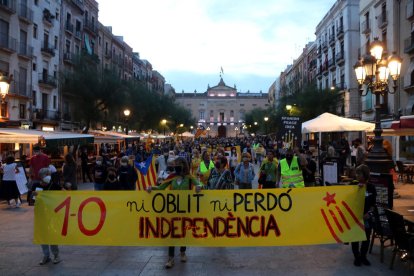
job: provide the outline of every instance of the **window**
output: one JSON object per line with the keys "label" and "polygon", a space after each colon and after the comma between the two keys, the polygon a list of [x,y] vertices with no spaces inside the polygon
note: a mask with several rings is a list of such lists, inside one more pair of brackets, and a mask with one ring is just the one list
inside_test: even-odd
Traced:
{"label": "window", "polygon": [[53,109],[56,109],[57,107],[57,97],[55,94],[53,97]]}
{"label": "window", "polygon": [[1,117],[6,118],[8,114],[6,113],[8,113],[7,110],[8,109],[7,106],[7,102],[2,102],[1,105],[1,111],[0,113]]}
{"label": "window", "polygon": [[373,107],[373,96],[370,90],[368,90],[367,95],[362,98],[363,104],[362,102],[362,107],[363,111],[367,111],[372,109]]}
{"label": "window", "polygon": [[20,104],[19,107],[19,118],[22,119],[26,119],[26,105],[24,104]]}
{"label": "window", "polygon": [[56,35],[54,38],[54,48],[57,49],[58,47],[58,38]]}
{"label": "window", "polygon": [[220,121],[224,121],[224,112],[220,112],[219,116],[220,120]]}
{"label": "window", "polygon": [[36,6],[38,6],[38,2],[40,1],[36,0],[34,2]]}
{"label": "window", "polygon": [[35,71],[37,70],[37,66],[36,63],[33,63],[32,67],[34,72]]}
{"label": "window", "polygon": [[32,98],[33,106],[36,107],[37,103],[37,95],[36,91],[33,90],[32,93]]}
{"label": "window", "polygon": [[204,111],[199,111],[199,120],[204,120],[205,119],[204,116],[205,116]]}
{"label": "window", "polygon": [[37,24],[34,24],[33,27],[33,38],[37,39],[38,35],[38,28]]}
{"label": "window", "polygon": [[240,104],[240,106],[244,106],[244,104]]}

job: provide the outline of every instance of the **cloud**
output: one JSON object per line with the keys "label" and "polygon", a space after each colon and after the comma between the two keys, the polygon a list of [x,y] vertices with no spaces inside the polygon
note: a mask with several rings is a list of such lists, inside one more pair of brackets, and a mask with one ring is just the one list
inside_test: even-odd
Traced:
{"label": "cloud", "polygon": [[[314,39],[314,31],[316,26],[334,2],[326,0],[307,1],[303,0],[288,1],[274,0],[251,1],[247,0],[160,0],[143,1],[125,0],[120,4],[115,6],[112,0],[99,0],[100,10],[100,21],[105,25],[112,25],[114,34],[124,36],[126,42],[136,51],[140,52],[141,58],[148,59],[156,70],[167,76],[172,85],[178,89],[192,89],[186,86],[178,87],[173,78],[175,72],[190,72],[197,75],[210,74],[216,74],[216,79],[221,66],[226,70],[228,76],[232,75],[240,77],[249,75],[275,78],[292,60],[298,56],[307,42]],[[253,83],[251,89],[266,90],[272,83]],[[199,83],[196,87],[204,87],[207,83]]]}

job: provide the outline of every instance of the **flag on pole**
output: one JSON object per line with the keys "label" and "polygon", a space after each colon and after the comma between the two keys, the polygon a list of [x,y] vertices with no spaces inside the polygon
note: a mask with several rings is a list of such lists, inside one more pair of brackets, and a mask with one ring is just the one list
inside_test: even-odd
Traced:
{"label": "flag on pole", "polygon": [[157,176],[155,168],[155,163],[153,159],[153,154],[146,159],[146,161],[140,162],[135,162],[135,166],[137,170],[138,177],[137,182],[137,190],[146,190],[147,187],[150,186],[156,185],[157,180]]}

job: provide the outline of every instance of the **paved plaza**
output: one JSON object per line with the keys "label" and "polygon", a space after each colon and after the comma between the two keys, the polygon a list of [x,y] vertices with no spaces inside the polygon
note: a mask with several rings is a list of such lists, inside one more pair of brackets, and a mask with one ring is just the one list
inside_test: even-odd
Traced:
{"label": "paved plaza", "polygon": [[[0,204],[0,275],[171,275],[318,275],[409,275],[408,264],[397,259],[393,270],[389,269],[391,254],[391,248],[385,248],[385,262],[381,264],[379,254],[380,248],[378,243],[374,245],[373,252],[367,257],[373,265],[358,267],[353,266],[353,257],[350,246],[341,244],[310,246],[280,247],[236,247],[232,248],[202,247],[188,248],[187,252],[188,258],[188,263],[180,263],[178,255],[174,267],[168,271],[163,267],[167,259],[167,247],[111,247],[89,246],[60,246],[62,262],[58,264],[49,263],[43,266],[37,265],[42,256],[40,246],[32,244],[34,208],[24,203],[20,209],[9,209],[4,200]],[[398,184],[397,189],[402,198],[395,200],[395,205],[411,205],[414,200],[414,184]],[[81,189],[92,189],[92,184],[80,184]]]}

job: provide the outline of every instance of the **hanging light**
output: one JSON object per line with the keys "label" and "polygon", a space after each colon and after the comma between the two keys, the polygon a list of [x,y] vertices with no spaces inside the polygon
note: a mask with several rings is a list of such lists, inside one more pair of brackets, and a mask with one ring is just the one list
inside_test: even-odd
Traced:
{"label": "hanging light", "polygon": [[4,99],[6,96],[8,94],[10,85],[9,80],[8,78],[0,73],[0,94],[2,99]]}
{"label": "hanging light", "polygon": [[364,68],[366,76],[370,79],[371,79],[375,76],[376,70],[376,62],[377,62],[374,56],[370,55],[366,55],[363,60]]}
{"label": "hanging light", "polygon": [[378,81],[382,82],[386,82],[388,81],[389,73],[390,72],[387,66],[387,64],[386,60],[382,60],[378,63],[377,67],[378,75]]}
{"label": "hanging light", "polygon": [[378,40],[378,38],[377,36],[371,44],[370,47],[370,52],[373,57],[377,60],[381,60],[382,59],[382,55],[383,53],[384,47],[382,42]]}
{"label": "hanging light", "polygon": [[391,76],[394,81],[396,81],[399,77],[401,68],[402,60],[399,56],[398,57],[394,51],[393,54],[389,56],[388,61],[388,68]]}
{"label": "hanging light", "polygon": [[366,78],[366,73],[364,67],[364,66],[361,60],[358,60],[354,66],[354,70],[357,78],[358,83],[361,85],[363,84]]}

